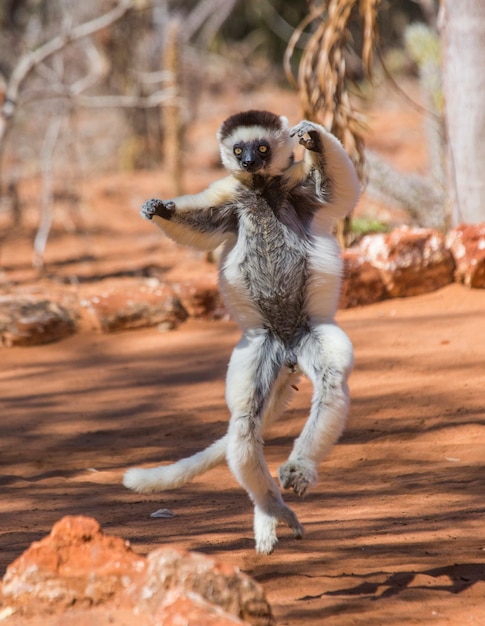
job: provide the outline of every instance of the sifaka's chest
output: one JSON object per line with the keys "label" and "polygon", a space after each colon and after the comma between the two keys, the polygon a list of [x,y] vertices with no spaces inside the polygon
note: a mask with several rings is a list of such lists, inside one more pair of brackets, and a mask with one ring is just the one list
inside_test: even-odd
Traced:
{"label": "sifaka's chest", "polygon": [[286,250],[298,250],[303,253],[308,235],[306,225],[298,213],[298,208],[288,194],[274,191],[268,192],[252,192],[245,200],[239,213],[239,235],[243,246],[247,247],[256,253],[268,256],[280,255]]}
{"label": "sifaka's chest", "polygon": [[256,197],[251,205],[241,213],[239,223],[239,235],[237,245],[239,249],[239,270],[253,295],[257,292],[264,297],[276,294],[284,295],[291,298],[291,292],[297,285],[300,289],[306,280],[308,251],[309,247],[308,238],[293,209],[283,204],[277,212],[262,198]]}

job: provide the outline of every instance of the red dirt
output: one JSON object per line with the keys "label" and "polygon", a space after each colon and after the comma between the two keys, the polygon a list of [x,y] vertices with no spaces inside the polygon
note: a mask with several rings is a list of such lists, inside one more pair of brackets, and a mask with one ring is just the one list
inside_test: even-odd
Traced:
{"label": "red dirt", "polygon": [[[351,378],[352,410],[347,431],[321,468],[320,483],[303,501],[288,493],[286,499],[307,529],[304,541],[294,541],[285,527],[280,529],[280,543],[271,557],[254,554],[251,505],[225,466],[212,471],[180,490],[147,497],[130,493],[119,484],[124,470],[133,465],[171,461],[195,452],[225,432],[228,416],[224,401],[224,379],[227,361],[240,333],[231,322],[191,321],[173,332],[161,333],[153,329],[104,336],[86,330],[66,340],[46,346],[3,350],[0,355],[2,496],[1,504],[0,571],[67,513],[96,516],[105,531],[129,539],[140,554],[169,542],[218,557],[238,566],[264,585],[279,625],[460,624],[483,624],[485,609],[485,534],[483,494],[483,444],[485,433],[484,292],[453,285],[424,296],[390,301],[340,312],[337,318],[354,343],[357,364]],[[57,277],[75,274],[85,277],[135,271],[157,261],[171,276],[184,277],[202,270],[201,256],[187,255],[179,265],[177,249],[135,214],[141,199],[159,194],[162,184],[151,174],[108,178],[90,187],[86,222],[90,237],[81,240],[57,227],[48,251],[48,267]],[[284,459],[307,414],[312,389],[303,381],[288,413],[272,430],[265,449],[272,473]],[[13,258],[3,250],[4,270],[28,289],[60,289],[56,282],[31,283],[27,230],[5,245],[16,246]],[[408,151],[408,162],[415,158],[405,126],[391,136],[395,146]],[[149,519],[150,513],[160,508],[172,509],[175,518]],[[90,259],[78,260],[86,250],[95,251]],[[104,219],[107,214],[120,216],[116,223]],[[383,113],[387,129],[392,111]],[[395,111],[395,130],[400,119]]]}

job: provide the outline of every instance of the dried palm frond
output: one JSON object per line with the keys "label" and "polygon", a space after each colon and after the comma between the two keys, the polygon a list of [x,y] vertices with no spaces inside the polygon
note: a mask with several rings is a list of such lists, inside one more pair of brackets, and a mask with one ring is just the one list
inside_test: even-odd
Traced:
{"label": "dried palm frond", "polygon": [[[315,0],[311,0],[309,13],[299,25],[290,40],[285,55],[284,64],[288,79],[299,91],[304,117],[320,123],[339,138],[353,161],[362,180],[364,176],[364,117],[355,109],[350,100],[346,70],[345,49],[350,45],[349,22],[353,9],[358,8],[362,19],[363,45],[361,55],[363,70],[368,77],[372,72],[373,48],[378,36],[376,20],[377,12],[381,0],[324,0],[317,6]],[[314,29],[300,59],[297,78],[294,77],[290,64],[296,45],[304,32],[311,24]]]}

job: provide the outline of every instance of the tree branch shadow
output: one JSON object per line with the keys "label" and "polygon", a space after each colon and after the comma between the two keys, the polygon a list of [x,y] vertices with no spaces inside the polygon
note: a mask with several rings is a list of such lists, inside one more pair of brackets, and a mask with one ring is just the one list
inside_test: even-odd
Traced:
{"label": "tree branch shadow", "polygon": [[[465,563],[445,566],[419,571],[399,572],[391,575],[382,582],[367,581],[361,582],[357,585],[323,593],[317,597],[332,596],[371,596],[374,601],[395,596],[412,587],[413,590],[422,589],[429,591],[442,591],[457,594],[461,593],[481,581],[485,583],[485,564],[475,563]],[[425,584],[420,583],[421,576],[432,579]],[[367,574],[366,577],[375,577],[382,573]]]}

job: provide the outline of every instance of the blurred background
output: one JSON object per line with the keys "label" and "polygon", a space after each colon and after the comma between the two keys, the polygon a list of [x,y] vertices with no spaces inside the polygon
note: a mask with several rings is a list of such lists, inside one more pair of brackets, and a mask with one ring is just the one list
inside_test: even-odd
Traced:
{"label": "blurred background", "polygon": [[[451,103],[446,116],[446,54],[460,44],[460,56],[470,61],[478,52],[467,54],[451,28],[470,10],[483,11],[480,0],[467,0],[460,14],[435,0],[208,0],[33,0],[3,0],[0,6],[0,261],[5,270],[11,262],[11,243],[31,244],[33,266],[43,268],[49,243],[55,233],[87,234],[95,217],[109,224],[114,212],[101,208],[102,198],[91,195],[104,175],[123,175],[104,187],[104,197],[120,193],[120,180],[139,181],[139,198],[117,197],[117,203],[135,209],[145,193],[164,196],[196,191],[217,175],[218,155],[214,132],[227,114],[258,105],[289,116],[292,124],[304,116],[323,123],[340,138],[358,168],[368,202],[346,227],[344,245],[352,243],[352,231],[384,229],[401,222],[445,230],[457,221],[483,221],[483,207],[467,209],[463,200],[457,201],[456,171],[462,164],[461,157],[450,164],[450,110],[456,126],[475,118],[459,104]],[[399,144],[408,145],[408,156],[399,164]],[[453,75],[451,95],[471,88],[456,89]],[[160,178],[143,178],[140,173],[156,173]],[[472,83],[481,86],[472,66]],[[465,81],[465,71],[453,70]],[[483,95],[475,106],[483,109]],[[465,37],[471,49],[474,37]]]}

